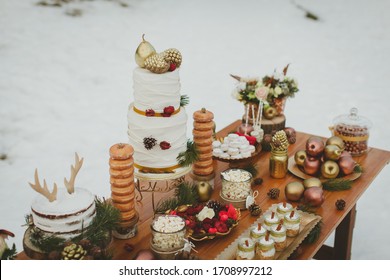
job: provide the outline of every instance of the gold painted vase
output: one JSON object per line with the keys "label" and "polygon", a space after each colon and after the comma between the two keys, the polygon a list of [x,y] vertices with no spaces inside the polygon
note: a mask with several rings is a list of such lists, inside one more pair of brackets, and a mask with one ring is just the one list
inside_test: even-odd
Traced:
{"label": "gold painted vase", "polygon": [[279,151],[271,150],[271,154],[269,164],[269,170],[271,177],[279,179],[279,178],[283,178],[286,176],[288,169],[288,159],[287,150],[283,151]]}

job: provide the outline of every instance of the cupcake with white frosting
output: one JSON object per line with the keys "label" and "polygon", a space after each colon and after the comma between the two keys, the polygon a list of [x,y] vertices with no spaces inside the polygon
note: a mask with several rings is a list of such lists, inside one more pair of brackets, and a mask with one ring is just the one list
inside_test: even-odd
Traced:
{"label": "cupcake with white frosting", "polygon": [[280,219],[283,219],[285,215],[289,213],[293,210],[293,206],[290,204],[286,202],[280,202],[277,207],[276,212]]}
{"label": "cupcake with white frosting", "polygon": [[274,213],[276,212],[272,212],[264,216],[264,226],[267,230],[271,230],[271,227],[274,225],[278,225],[280,221],[280,218]]}
{"label": "cupcake with white frosting", "polygon": [[239,260],[252,260],[255,256],[255,244],[252,239],[248,238],[241,238],[238,243],[237,251],[236,255],[236,259]]}
{"label": "cupcake with white frosting", "polygon": [[266,235],[267,231],[266,228],[259,223],[256,225],[251,227],[250,232],[250,238],[256,243],[258,243],[261,238]]}
{"label": "cupcake with white frosting", "polygon": [[276,250],[275,249],[275,243],[273,239],[271,238],[270,238],[269,234],[264,235],[259,241],[256,251],[256,253],[262,261],[263,260],[273,260],[275,257]]}

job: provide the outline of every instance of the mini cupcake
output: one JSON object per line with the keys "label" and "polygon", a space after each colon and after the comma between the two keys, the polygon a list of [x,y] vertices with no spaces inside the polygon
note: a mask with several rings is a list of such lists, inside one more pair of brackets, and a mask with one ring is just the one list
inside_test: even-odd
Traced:
{"label": "mini cupcake", "polygon": [[252,239],[248,238],[241,238],[238,243],[237,251],[236,255],[236,259],[239,260],[252,260],[255,256],[255,244]]}
{"label": "mini cupcake", "polygon": [[280,219],[283,219],[286,214],[290,213],[293,209],[292,205],[288,203],[284,202],[280,202],[282,203],[279,203],[276,210],[277,214]]}
{"label": "mini cupcake", "polygon": [[270,230],[273,225],[275,225],[279,224],[280,220],[278,216],[274,213],[276,212],[272,212],[264,216],[264,227],[268,230]]}
{"label": "mini cupcake", "polygon": [[275,257],[276,250],[275,249],[275,243],[273,239],[271,238],[270,238],[269,234],[264,235],[259,241],[258,246],[256,250],[256,254],[258,255],[261,260],[273,260]]}
{"label": "mini cupcake", "polygon": [[250,230],[250,238],[256,243],[258,243],[261,238],[266,235],[267,231],[266,228],[259,223],[258,224],[257,226],[252,226]]}
{"label": "mini cupcake", "polygon": [[275,247],[276,251],[282,251],[286,248],[287,244],[286,235],[286,227],[281,224],[277,224],[279,225],[273,225],[271,228],[270,233],[270,237],[274,240],[275,244]]}
{"label": "mini cupcake", "polygon": [[293,210],[290,213],[285,215],[284,218],[284,225],[286,228],[286,233],[288,237],[294,237],[298,235],[300,227],[301,218],[300,214]]}

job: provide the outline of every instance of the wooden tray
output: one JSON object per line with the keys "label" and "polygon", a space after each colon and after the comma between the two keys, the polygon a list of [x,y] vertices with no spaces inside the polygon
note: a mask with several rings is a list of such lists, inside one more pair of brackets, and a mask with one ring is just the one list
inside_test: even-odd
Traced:
{"label": "wooden tray", "polygon": [[[295,162],[294,156],[293,156],[289,158],[288,163],[288,170],[294,175],[302,179],[306,179],[314,177],[318,177],[317,176],[309,175],[305,173],[299,167]],[[353,180],[351,181],[358,179],[361,175],[363,173],[359,172],[355,172],[346,176],[337,177],[337,178],[341,178],[347,180]],[[322,181],[326,181],[330,179],[324,178],[320,176],[319,179]]]}
{"label": "wooden tray", "polygon": [[[295,250],[303,241],[311,231],[317,223],[321,221],[322,217],[311,213],[296,210],[301,216],[301,224],[299,234],[295,237],[287,237],[287,245],[284,251],[275,253],[275,259],[280,260],[286,260]],[[257,225],[258,223],[262,223],[265,215],[272,212],[272,211],[276,212],[277,204],[273,204],[270,208],[235,240],[226,248],[214,259],[219,260],[234,260],[236,255],[237,247],[238,243],[240,239],[245,237],[249,237],[250,233],[250,228]],[[257,255],[254,259],[259,259]]]}

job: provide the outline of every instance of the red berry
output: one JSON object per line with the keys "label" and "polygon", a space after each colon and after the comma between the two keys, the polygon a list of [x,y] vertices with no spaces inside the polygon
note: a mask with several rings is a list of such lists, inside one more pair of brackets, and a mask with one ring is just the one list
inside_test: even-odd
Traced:
{"label": "red berry", "polygon": [[171,147],[170,143],[166,141],[162,141],[161,143],[160,141],[160,147],[162,150],[166,150],[170,148]]}
{"label": "red berry", "polygon": [[163,113],[161,114],[165,117],[169,117],[174,113],[175,109],[173,106],[167,106],[166,108],[165,106]]}
{"label": "red berry", "polygon": [[174,71],[176,68],[176,64],[172,63],[171,62],[169,69],[170,72]]}

